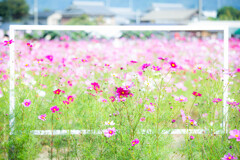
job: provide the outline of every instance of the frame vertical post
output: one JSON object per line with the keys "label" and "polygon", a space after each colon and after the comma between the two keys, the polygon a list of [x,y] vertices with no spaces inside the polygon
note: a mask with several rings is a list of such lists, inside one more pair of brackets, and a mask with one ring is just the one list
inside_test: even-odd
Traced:
{"label": "frame vertical post", "polygon": [[228,77],[229,77],[227,73],[228,71],[228,67],[229,63],[228,59],[229,45],[229,27],[226,26],[224,30],[224,70],[223,74],[224,82],[224,86],[223,103],[223,128],[226,134],[228,131],[228,108],[227,104],[228,92]]}

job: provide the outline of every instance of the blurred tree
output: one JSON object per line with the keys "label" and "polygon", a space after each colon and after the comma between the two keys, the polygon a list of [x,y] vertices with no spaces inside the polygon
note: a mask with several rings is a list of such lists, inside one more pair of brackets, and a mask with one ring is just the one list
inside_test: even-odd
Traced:
{"label": "blurred tree", "polygon": [[229,7],[224,7],[220,9],[219,9],[217,13],[217,18],[221,20],[240,20],[240,10],[235,9],[237,8]]}
{"label": "blurred tree", "polygon": [[26,2],[25,0],[2,0],[0,3],[0,16],[3,17],[3,21],[9,21],[16,20],[20,20],[28,15],[29,7]]}

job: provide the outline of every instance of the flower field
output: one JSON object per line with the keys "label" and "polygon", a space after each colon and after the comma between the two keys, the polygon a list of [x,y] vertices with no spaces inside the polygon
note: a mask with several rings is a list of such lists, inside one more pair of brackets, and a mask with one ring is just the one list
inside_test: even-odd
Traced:
{"label": "flower field", "polygon": [[[65,35],[53,40],[42,39],[33,41],[20,38],[14,41],[1,42],[0,58],[0,159],[5,159],[9,156],[13,159],[128,159],[195,159],[199,160],[206,159],[212,160],[223,159],[240,159],[240,111],[239,105],[240,99],[240,40],[234,39],[229,39],[229,70],[223,70],[223,40],[214,38],[198,39],[190,36],[168,39],[152,35],[150,38],[139,38],[135,37],[114,39],[97,38],[74,40]],[[10,136],[9,119],[14,116],[9,114],[9,45],[15,44],[16,65],[15,76],[15,112],[14,134]],[[228,112],[228,125],[223,129],[223,94],[228,86],[229,96],[227,100]],[[167,134],[175,129],[206,129],[200,134],[188,133],[182,134]],[[77,134],[54,135],[52,130],[82,130]],[[33,130],[48,130],[50,135],[33,135]],[[223,83],[224,74],[229,75],[229,82],[226,87]],[[227,133],[217,134],[226,129]],[[43,153],[46,158],[40,158]]]}

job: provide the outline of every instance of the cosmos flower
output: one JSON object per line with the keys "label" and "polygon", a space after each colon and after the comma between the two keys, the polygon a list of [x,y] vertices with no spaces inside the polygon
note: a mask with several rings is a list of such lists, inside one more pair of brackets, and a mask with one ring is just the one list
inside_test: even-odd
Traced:
{"label": "cosmos flower", "polygon": [[237,157],[233,157],[236,155],[231,155],[229,152],[227,155],[223,155],[225,156],[221,159],[224,160],[228,160],[239,159]]}
{"label": "cosmos flower", "polygon": [[177,68],[177,64],[175,62],[171,61],[169,63],[171,68]]}
{"label": "cosmos flower", "polygon": [[46,119],[46,114],[38,116],[38,120],[39,119],[43,121],[46,121],[45,117]]}
{"label": "cosmos flower", "polygon": [[142,65],[142,69],[143,71],[151,65],[150,63],[147,63]]}
{"label": "cosmos flower", "polygon": [[191,119],[189,119],[190,124],[193,126],[197,126],[197,122],[195,120]]}
{"label": "cosmos flower", "polygon": [[197,97],[199,96],[200,97],[203,95],[197,92],[195,92],[194,90],[192,94]]}
{"label": "cosmos flower", "polygon": [[233,130],[232,130],[229,132],[230,134],[229,138],[228,136],[229,139],[236,138],[236,141],[240,141],[240,130],[235,129]]}
{"label": "cosmos flower", "polygon": [[31,48],[32,46],[32,44],[28,43],[27,42],[27,46]]}
{"label": "cosmos flower", "polygon": [[4,41],[4,44],[2,45],[6,46],[13,43],[15,41],[12,40],[8,40],[10,41]]}
{"label": "cosmos flower", "polygon": [[145,105],[145,111],[152,112],[156,111],[155,110],[153,105],[152,104],[148,105],[145,104],[144,107]]}
{"label": "cosmos flower", "polygon": [[134,145],[139,144],[139,140],[137,139],[136,139],[131,142],[132,144],[132,146],[136,146]]}
{"label": "cosmos flower", "polygon": [[69,101],[64,100],[63,103],[66,105],[70,104]]}
{"label": "cosmos flower", "polygon": [[195,137],[194,136],[190,136],[190,138],[192,141]]}
{"label": "cosmos flower", "polygon": [[105,125],[115,125],[115,123],[113,121],[109,122],[111,121],[107,121],[106,120]]}
{"label": "cosmos flower", "polygon": [[63,91],[59,89],[58,89],[54,91],[53,90],[54,94],[58,94],[58,95]]}
{"label": "cosmos flower", "polygon": [[104,135],[107,137],[111,137],[111,136],[115,135],[116,131],[114,127],[113,128],[109,128],[104,131]]}
{"label": "cosmos flower", "polygon": [[52,110],[52,113],[56,113],[54,112],[59,111],[59,108],[56,106],[54,106],[49,109]]}
{"label": "cosmos flower", "polygon": [[67,99],[69,102],[73,102],[74,101],[74,97],[70,95],[70,96],[67,97]]}
{"label": "cosmos flower", "polygon": [[84,62],[88,62],[87,59],[83,59],[80,61]]}
{"label": "cosmos flower", "polygon": [[99,92],[100,86],[97,82],[94,82],[90,84],[94,86],[93,87],[97,94],[98,90]]}
{"label": "cosmos flower", "polygon": [[168,60],[168,58],[160,57],[158,59],[165,61],[163,60]]}
{"label": "cosmos flower", "polygon": [[143,117],[141,118],[140,119],[141,122],[145,121],[145,117]]}
{"label": "cosmos flower", "polygon": [[212,102],[215,103],[221,102],[223,100],[219,98],[214,98]]}
{"label": "cosmos flower", "polygon": [[116,92],[118,97],[120,98],[127,97],[128,97],[129,93],[130,95],[130,90],[122,88],[123,87],[118,87],[120,88],[117,88]]}
{"label": "cosmos flower", "polygon": [[53,56],[51,55],[47,55],[46,58],[50,61],[52,62],[53,60]]}
{"label": "cosmos flower", "polygon": [[102,102],[107,103],[107,100],[106,99],[102,99]]}
{"label": "cosmos flower", "polygon": [[130,61],[132,63],[139,63],[136,61],[132,61],[134,60]]}
{"label": "cosmos flower", "polygon": [[158,66],[152,66],[152,69],[155,71],[160,71],[162,68]]}
{"label": "cosmos flower", "polygon": [[22,104],[26,107],[29,107],[31,105],[31,101],[27,99],[26,98]]}
{"label": "cosmos flower", "polygon": [[181,95],[180,97],[176,97],[175,100],[181,102],[187,102],[188,101],[187,98]]}
{"label": "cosmos flower", "polygon": [[112,101],[110,102],[113,102],[115,101],[115,98],[116,97],[112,96],[108,98]]}

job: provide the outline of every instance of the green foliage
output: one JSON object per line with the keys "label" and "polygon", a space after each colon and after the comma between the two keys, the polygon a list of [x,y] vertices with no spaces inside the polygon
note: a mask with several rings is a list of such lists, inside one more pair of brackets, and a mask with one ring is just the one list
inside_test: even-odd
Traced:
{"label": "green foliage", "polygon": [[20,20],[28,15],[29,7],[26,2],[25,0],[4,0],[0,2],[0,16],[3,17],[3,21],[9,21],[16,20]]}
{"label": "green foliage", "polygon": [[221,20],[240,20],[240,10],[235,9],[237,8],[229,7],[224,7],[220,9],[219,9],[217,13],[217,18]]}
{"label": "green foliage", "polygon": [[76,17],[69,20],[66,24],[69,25],[96,25],[98,24],[94,21],[89,19],[89,16],[85,14],[81,15],[80,17]]}

